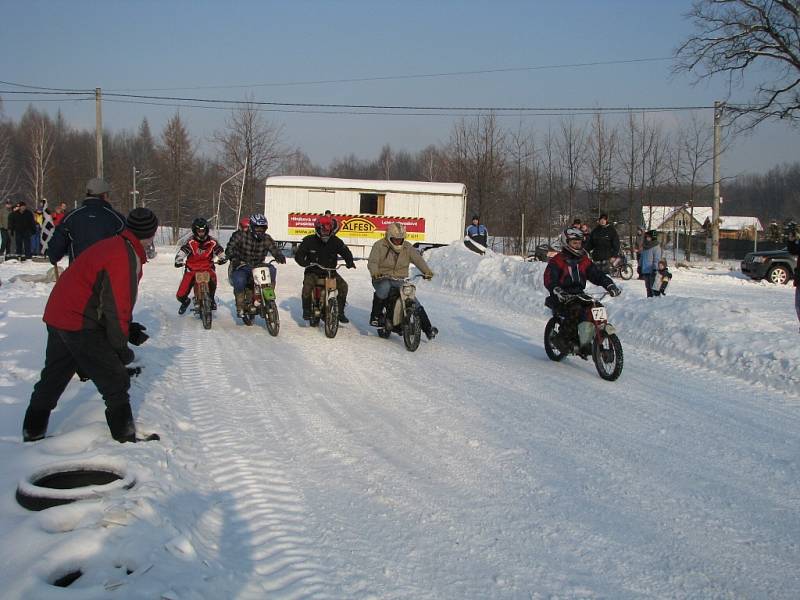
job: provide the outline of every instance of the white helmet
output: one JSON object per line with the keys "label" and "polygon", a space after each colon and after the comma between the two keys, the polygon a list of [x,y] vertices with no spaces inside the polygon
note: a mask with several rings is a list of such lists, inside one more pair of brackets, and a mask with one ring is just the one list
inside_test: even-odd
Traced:
{"label": "white helmet", "polygon": [[578,240],[583,243],[585,236],[581,229],[577,227],[569,227],[563,231],[560,237],[561,246],[563,251],[569,252],[576,256],[581,256],[587,253],[583,247],[578,249],[572,248],[569,244],[570,241]]}
{"label": "white helmet", "polygon": [[[386,232],[386,238],[389,243],[396,252],[400,251],[405,240],[406,234],[405,226],[400,223],[394,222],[388,225]],[[397,244],[392,240],[400,240],[400,244]]]}

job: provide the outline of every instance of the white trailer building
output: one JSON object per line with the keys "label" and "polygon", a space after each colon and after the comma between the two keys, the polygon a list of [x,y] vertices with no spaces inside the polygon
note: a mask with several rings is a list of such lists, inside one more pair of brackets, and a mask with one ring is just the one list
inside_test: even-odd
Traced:
{"label": "white trailer building", "polygon": [[328,209],[342,226],[338,234],[348,245],[356,256],[366,256],[374,243],[383,236],[389,223],[400,222],[406,226],[408,241],[419,247],[428,247],[444,245],[463,239],[466,213],[466,186],[459,183],[435,183],[408,181],[355,180],[316,177],[277,176],[266,179],[265,214],[269,221],[269,231],[275,241],[297,243],[305,236],[314,233],[314,221]]}

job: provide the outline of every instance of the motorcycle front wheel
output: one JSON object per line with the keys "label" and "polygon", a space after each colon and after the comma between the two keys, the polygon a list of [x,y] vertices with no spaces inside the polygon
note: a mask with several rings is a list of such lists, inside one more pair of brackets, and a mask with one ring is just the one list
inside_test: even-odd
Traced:
{"label": "motorcycle front wheel", "polygon": [[633,268],[627,264],[620,268],[619,274],[622,280],[630,280],[633,276]]}
{"label": "motorcycle front wheel", "polygon": [[268,333],[274,337],[278,335],[280,327],[280,324],[277,306],[275,300],[270,300],[265,303],[264,312],[264,316]]}
{"label": "motorcycle front wheel", "polygon": [[200,310],[201,318],[204,329],[209,330],[212,326],[212,318],[211,299],[208,293],[203,293],[200,303]]}
{"label": "motorcycle front wheel", "polygon": [[598,373],[601,378],[608,381],[613,381],[620,377],[623,367],[623,352],[620,340],[616,334],[609,334],[605,331],[600,331],[599,335],[594,339],[592,347],[592,356]]}
{"label": "motorcycle front wheel", "polygon": [[563,360],[567,354],[560,351],[554,341],[555,336],[559,334],[561,323],[559,319],[554,316],[547,322],[544,333],[544,345],[545,351],[549,359],[557,362]]}
{"label": "motorcycle front wheel", "polygon": [[419,347],[421,336],[421,326],[419,316],[416,310],[408,307],[404,320],[403,319],[402,331],[404,343],[408,351],[414,352]]}
{"label": "motorcycle front wheel", "polygon": [[338,331],[339,323],[338,314],[339,316],[338,305],[338,300],[335,298],[331,298],[328,302],[325,316],[324,329],[326,337],[330,338],[334,338]]}

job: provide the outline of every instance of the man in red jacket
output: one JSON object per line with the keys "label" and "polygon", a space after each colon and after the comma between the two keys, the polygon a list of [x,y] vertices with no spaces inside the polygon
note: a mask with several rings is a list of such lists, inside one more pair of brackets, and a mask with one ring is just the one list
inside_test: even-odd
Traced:
{"label": "man in red jacket", "polygon": [[151,210],[137,207],[128,215],[126,228],[120,233],[95,243],[80,254],[58,280],[49,297],[43,318],[47,326],[48,336],[44,369],[33,391],[23,424],[23,441],[35,441],[45,437],[50,413],[76,371],[92,380],[105,401],[107,422],[113,438],[120,442],[134,442],[136,433],[129,398],[130,377],[125,366],[135,359],[128,342],[138,346],[147,339],[142,326],[131,321],[143,264],[147,261],[144,247],[154,236],[159,222]]}

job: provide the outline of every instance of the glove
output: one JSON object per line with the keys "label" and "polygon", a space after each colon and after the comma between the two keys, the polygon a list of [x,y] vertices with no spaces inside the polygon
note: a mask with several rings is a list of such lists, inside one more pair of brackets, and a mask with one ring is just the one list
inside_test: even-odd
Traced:
{"label": "glove", "polygon": [[133,351],[125,345],[125,348],[119,351],[118,355],[123,364],[123,365],[127,365],[135,360],[135,355]]}
{"label": "glove", "polygon": [[180,268],[184,267],[184,263],[183,262],[175,261],[174,266],[176,268]]}
{"label": "glove", "polygon": [[355,269],[356,267],[355,263],[351,262],[349,263],[347,263],[346,268],[349,269]]}
{"label": "glove", "polygon": [[430,280],[433,278],[434,274],[435,273],[431,272],[423,275],[423,278],[426,280]]}
{"label": "glove", "polygon": [[145,342],[150,336],[143,332],[146,330],[146,327],[137,322],[131,322],[129,328],[129,343],[130,343],[136,346],[139,346]]}
{"label": "glove", "polygon": [[619,296],[622,292],[623,291],[614,284],[612,284],[606,288],[608,292],[611,297],[615,297]]}
{"label": "glove", "polygon": [[276,261],[280,264],[286,264],[286,260],[285,256],[281,255],[280,255],[276,257]]}
{"label": "glove", "polygon": [[552,291],[553,295],[560,301],[558,302],[565,302],[566,300],[566,294],[562,288],[560,287],[555,287]]}
{"label": "glove", "polygon": [[217,262],[218,265],[222,265],[228,262],[228,259],[224,257],[220,259]]}

